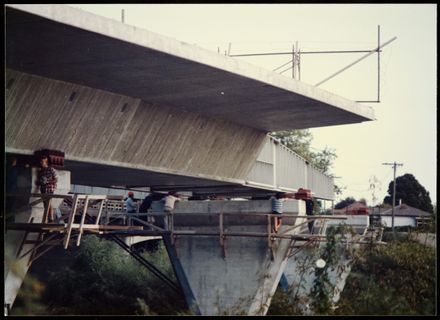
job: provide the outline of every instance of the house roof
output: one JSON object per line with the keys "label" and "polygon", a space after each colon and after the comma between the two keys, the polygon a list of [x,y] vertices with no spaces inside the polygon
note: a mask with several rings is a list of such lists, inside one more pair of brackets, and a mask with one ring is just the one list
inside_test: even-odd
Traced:
{"label": "house roof", "polygon": [[[406,204],[402,204],[400,205],[395,207],[394,214],[396,216],[418,217],[424,217],[431,216],[431,213],[427,212],[424,211],[417,208],[412,207]],[[382,212],[379,212],[378,215],[385,216],[391,216],[392,214],[392,208],[390,208]]]}
{"label": "house roof", "polygon": [[364,203],[357,201],[343,208],[339,209],[335,209],[332,211],[336,214],[343,214],[347,212],[357,211],[357,210],[366,208],[368,211],[368,205],[367,207]]}

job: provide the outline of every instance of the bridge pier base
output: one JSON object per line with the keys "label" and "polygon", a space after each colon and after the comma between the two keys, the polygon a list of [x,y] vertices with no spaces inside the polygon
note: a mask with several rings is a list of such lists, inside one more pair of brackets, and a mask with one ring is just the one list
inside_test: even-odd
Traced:
{"label": "bridge pier base", "polygon": [[[312,301],[311,292],[313,288],[315,279],[316,261],[321,258],[326,242],[319,242],[314,245],[304,246],[305,242],[299,242],[297,246],[302,246],[302,249],[289,258],[284,272],[291,294],[291,301],[298,301],[298,307],[302,310],[304,315],[312,315],[313,311],[311,307]],[[332,304],[336,304],[340,298],[340,294],[344,288],[347,278],[350,273],[353,260],[351,256],[355,250],[359,250],[360,245],[355,242],[363,239],[365,230],[369,227],[369,216],[354,216],[346,215],[344,220],[327,220],[321,231],[321,235],[325,235],[328,227],[332,225],[345,224],[352,227],[355,234],[345,233],[347,242],[336,242],[336,260],[334,264],[328,267],[327,272],[332,291],[329,297]],[[314,233],[316,233],[323,221],[315,221]]]}
{"label": "bridge pier base", "polygon": [[[11,309],[29,268],[31,264],[32,249],[36,246],[40,237],[39,233],[14,230],[8,230],[5,234],[5,266],[4,273],[5,287],[4,291],[5,297],[5,309]],[[14,220],[17,223],[28,223],[32,218],[34,223],[42,223],[44,212],[44,206],[42,202],[36,204],[31,207],[26,207],[26,203],[32,203],[40,198],[34,197],[20,197],[19,201],[15,201],[13,211],[15,211]],[[19,191],[25,193],[39,193],[36,183],[37,175],[37,169],[33,168],[29,170],[21,173],[18,178]],[[67,194],[70,190],[70,172],[63,170],[57,170],[58,180],[56,194]],[[62,203],[63,199],[52,199],[51,204],[54,210]]]}
{"label": "bridge pier base", "polygon": [[[177,256],[170,259],[173,264],[178,263],[182,268],[184,275],[202,315],[265,315],[270,305],[271,299],[276,290],[287,262],[286,257],[291,245],[291,239],[277,239],[269,242],[267,237],[245,236],[232,236],[232,234],[247,232],[254,234],[262,234],[267,233],[267,217],[263,215],[259,216],[238,216],[230,213],[270,213],[270,200],[256,201],[197,201],[181,202],[177,204],[174,214],[174,221],[175,231],[188,230],[188,235],[174,235],[173,244]],[[305,215],[305,207],[302,201],[291,200],[285,203],[285,214],[291,213],[297,215]],[[300,219],[290,218],[283,218],[283,225],[278,233],[304,221]],[[286,232],[286,236],[300,232],[299,228]],[[222,217],[223,228],[219,229],[220,213],[227,214]],[[214,235],[208,235],[220,231],[224,236]],[[206,235],[190,235],[191,231]],[[207,213],[205,218],[200,212]]]}

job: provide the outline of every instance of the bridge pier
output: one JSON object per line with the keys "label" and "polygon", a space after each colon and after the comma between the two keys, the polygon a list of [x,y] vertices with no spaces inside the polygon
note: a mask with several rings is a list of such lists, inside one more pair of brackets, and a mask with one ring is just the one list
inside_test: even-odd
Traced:
{"label": "bridge pier", "polygon": [[[170,257],[171,262],[180,266],[202,315],[266,315],[272,297],[275,292],[287,262],[286,257],[291,245],[291,239],[278,239],[270,242],[267,236],[234,236],[234,234],[246,233],[263,235],[268,232],[267,216],[254,214],[259,213],[271,213],[270,200],[252,201],[191,201],[177,203],[174,213],[174,231],[179,232],[179,236],[171,235],[171,239],[176,253],[176,257]],[[285,202],[285,213],[305,216],[305,207],[302,201],[292,200]],[[283,224],[278,234],[304,221],[300,218],[283,218]],[[299,227],[284,233],[290,235],[299,233]],[[242,215],[250,212],[254,215]],[[188,234],[181,234],[184,229]]]}
{"label": "bridge pier", "polygon": [[[328,277],[333,291],[330,295],[331,302],[335,304],[339,301],[341,293],[345,285],[347,277],[350,273],[353,260],[351,254],[360,248],[360,244],[355,242],[363,240],[365,232],[369,225],[369,216],[365,215],[348,215],[344,216],[344,220],[327,220],[323,226],[324,222],[319,220],[315,221],[313,232],[325,236],[327,228],[340,224],[345,224],[350,227],[352,227],[355,234],[345,233],[348,243],[342,241],[336,243],[336,255],[337,259],[334,264],[328,268]],[[312,301],[311,294],[314,284],[315,277],[316,261],[321,258],[326,242],[316,242],[311,245],[305,245],[304,241],[296,243],[301,249],[288,259],[284,273],[289,289],[291,289],[291,299],[296,301],[299,308],[303,311],[304,315],[311,315],[314,311],[310,308]]]}
{"label": "bridge pier", "polygon": [[[5,310],[10,310],[13,304],[29,268],[32,262],[31,258],[33,250],[40,238],[40,234],[35,232],[29,232],[17,230],[8,230],[5,234],[5,268],[4,272],[5,288],[4,295],[5,293]],[[14,205],[14,219],[16,223],[28,223],[32,218],[34,223],[42,223],[44,212],[44,206],[42,202],[36,204],[31,206],[25,206],[41,198],[27,196],[18,198]],[[33,168],[26,171],[21,172],[18,178],[19,192],[27,194],[32,193],[40,193],[36,184],[37,174],[37,168]],[[57,170],[58,180],[56,194],[67,194],[70,190],[70,172],[63,170]],[[62,203],[63,199],[52,199],[51,204],[54,210]]]}

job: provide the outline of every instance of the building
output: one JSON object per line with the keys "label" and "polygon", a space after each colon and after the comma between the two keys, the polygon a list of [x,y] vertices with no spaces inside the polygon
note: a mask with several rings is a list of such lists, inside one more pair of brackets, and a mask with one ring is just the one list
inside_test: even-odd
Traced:
{"label": "building", "polygon": [[[394,212],[394,226],[397,227],[407,226],[416,227],[427,224],[431,219],[431,213],[423,211],[419,209],[410,206],[406,204],[402,204],[395,207]],[[392,208],[375,208],[371,214],[370,213],[371,220],[381,224],[387,227],[392,227]]]}
{"label": "building", "polygon": [[357,201],[341,209],[334,209],[333,212],[334,215],[342,215],[346,214],[351,215],[356,215],[363,214],[365,215],[370,213],[370,211],[366,204],[362,202]]}

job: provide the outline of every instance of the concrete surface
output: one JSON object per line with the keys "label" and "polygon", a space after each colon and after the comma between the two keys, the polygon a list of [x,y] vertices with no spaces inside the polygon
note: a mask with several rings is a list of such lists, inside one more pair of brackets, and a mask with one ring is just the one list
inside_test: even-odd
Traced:
{"label": "concrete surface", "polygon": [[[224,249],[220,244],[219,236],[178,236],[174,242],[178,257],[201,311],[202,315],[265,315],[270,305],[271,298],[277,287],[286,263],[285,257],[290,244],[289,240],[275,240],[274,259],[272,260],[267,238],[243,237],[235,237],[229,236],[224,239]],[[251,212],[270,213],[270,201],[260,201],[187,201],[177,203],[174,212],[175,230],[186,230],[218,232],[218,216],[214,216],[211,220],[206,215],[206,220],[191,218],[191,225],[183,223],[189,219],[183,219],[178,222],[179,217],[188,217],[196,213],[236,213],[224,225],[227,232],[267,232],[267,226],[265,221],[259,221],[254,217],[243,218],[238,215]],[[303,201],[291,200],[285,207],[285,212],[305,215],[305,206]],[[282,231],[290,225],[299,223],[300,219],[295,220],[283,218]],[[160,211],[160,203],[155,203],[152,211]],[[299,229],[295,229],[287,234],[297,233]]]}
{"label": "concrete surface", "polygon": [[[326,242],[321,242],[316,245],[303,247],[303,249],[288,259],[284,273],[291,292],[291,300],[295,302],[302,311],[304,315],[313,315],[311,292],[313,288],[315,279],[316,261],[321,258],[322,253],[326,245]],[[335,304],[339,301],[341,292],[344,288],[347,278],[351,271],[352,261],[351,257],[354,251],[359,249],[361,245],[352,243],[348,245],[342,242],[337,244],[336,251],[337,261],[332,265],[328,267],[328,276],[331,286],[332,291],[330,295],[331,302]],[[362,240],[365,232],[369,225],[369,217],[365,215],[339,215],[348,219],[342,220],[327,220],[323,229],[321,235],[325,235],[328,228],[340,224],[345,224],[353,227],[356,235],[346,234],[348,241],[357,241]],[[314,223],[313,233],[317,233],[320,225],[323,222],[319,220]],[[297,242],[298,247],[306,243],[304,242]]]}
{"label": "concrete surface", "polygon": [[7,147],[24,150],[53,149],[63,151],[69,160],[138,168],[156,172],[204,178],[212,180],[233,179],[244,179],[257,157],[266,140],[266,133],[222,120],[209,118],[194,113],[184,112],[162,105],[151,104],[141,100],[108,92],[7,69],[7,82],[12,82],[6,92],[5,129],[5,143]]}
{"label": "concrete surface", "polygon": [[333,215],[330,217],[340,217],[344,220],[326,220],[325,222],[320,220],[315,221],[313,233],[318,233],[321,223],[324,223],[324,227],[321,234],[325,234],[327,229],[331,226],[335,226],[339,224],[344,223],[352,227],[357,234],[362,235],[370,225],[369,216],[367,215]]}
{"label": "concrete surface", "polygon": [[[30,253],[18,259],[15,259],[21,244],[25,235],[25,231],[8,230],[5,234],[5,252],[8,256],[8,264],[5,260],[4,280],[5,278],[5,287],[4,291],[5,297],[4,303],[11,308],[22,284],[24,278],[30,266]],[[26,223],[32,218],[34,218],[34,223],[41,223],[43,218],[44,210],[44,206],[42,202],[24,210],[22,210],[15,215],[15,222],[22,223]],[[62,170],[56,170],[58,175],[58,180],[56,194],[67,194],[70,190],[70,172]],[[36,185],[37,169],[33,167],[30,181],[24,177],[18,177],[23,182],[27,182],[27,191],[33,193],[40,193]],[[19,257],[33,248],[36,244],[24,244],[20,252]],[[52,206],[54,210],[60,205],[63,199],[52,199]],[[26,239],[30,241],[38,239],[38,233],[29,233]],[[34,197],[28,198],[28,204],[40,198]],[[14,268],[9,268],[11,263]],[[21,190],[26,189],[22,185]]]}
{"label": "concrete surface", "polygon": [[329,92],[248,63],[191,45],[145,30],[64,5],[33,5],[7,4],[6,9],[6,66],[20,71],[87,86],[173,107],[183,111],[188,111],[226,120],[266,132],[290,129],[298,129],[355,123],[375,119],[372,108],[354,102]]}
{"label": "concrete surface", "polygon": [[[311,292],[314,286],[316,265],[316,261],[321,258],[321,253],[326,243],[322,243],[317,247],[311,248],[307,247],[288,259],[284,274],[292,294],[291,297],[292,303],[296,303],[299,309],[301,309],[304,315],[313,315]],[[339,301],[341,293],[345,285],[346,280],[351,270],[352,260],[348,255],[344,244],[339,244],[336,249],[338,259],[335,264],[329,267],[328,272],[328,276],[331,286],[331,290],[330,299],[334,305]]]}

